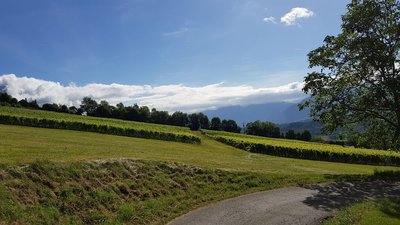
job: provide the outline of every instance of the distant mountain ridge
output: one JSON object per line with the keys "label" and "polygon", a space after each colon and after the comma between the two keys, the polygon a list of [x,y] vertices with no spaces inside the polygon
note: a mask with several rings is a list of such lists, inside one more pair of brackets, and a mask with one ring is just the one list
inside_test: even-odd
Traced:
{"label": "distant mountain ridge", "polygon": [[300,121],[310,120],[309,112],[308,108],[300,112],[298,108],[298,103],[277,102],[275,103],[271,103],[259,104],[244,106],[232,106],[224,107],[213,110],[204,111],[203,113],[211,119],[211,118],[216,116],[222,119],[231,119],[235,120],[240,127],[244,124],[258,120],[264,121],[268,121],[279,124],[283,124]]}
{"label": "distant mountain ridge", "polygon": [[316,122],[310,119],[311,120],[300,121],[288,123],[281,124],[279,125],[281,132],[285,133],[286,132],[289,130],[293,130],[296,132],[303,132],[304,130],[308,130],[313,135],[321,135],[322,124],[318,122]]}

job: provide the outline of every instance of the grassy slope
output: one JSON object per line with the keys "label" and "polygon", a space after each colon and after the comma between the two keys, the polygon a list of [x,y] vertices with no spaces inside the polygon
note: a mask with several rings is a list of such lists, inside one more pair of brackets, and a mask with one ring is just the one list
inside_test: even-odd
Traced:
{"label": "grassy slope", "polygon": [[196,145],[116,136],[85,132],[25,127],[16,126],[0,125],[0,163],[28,163],[39,159],[46,160],[66,162],[99,159],[122,158],[132,158],[152,160],[179,162],[209,168],[219,168],[229,170],[250,171],[268,173],[295,174],[350,174],[371,173],[375,170],[394,169],[400,169],[396,167],[387,167],[347,164],[285,158],[245,152],[202,136],[202,144]]}
{"label": "grassy slope", "polygon": [[379,199],[381,200],[368,201],[356,204],[348,208],[340,210],[340,212],[334,217],[325,221],[324,221],[323,225],[396,225],[400,224],[400,200],[388,199]]}
{"label": "grassy slope", "polygon": [[115,161],[95,161],[80,163],[57,164],[48,162],[38,162],[29,164],[22,167],[6,165],[0,165],[0,224],[144,224],[163,224],[180,214],[198,205],[250,192],[290,185],[321,181],[321,177],[303,176],[288,176],[276,174],[258,174],[246,172],[231,172],[205,169],[173,163],[165,163],[151,161],[117,160]]}

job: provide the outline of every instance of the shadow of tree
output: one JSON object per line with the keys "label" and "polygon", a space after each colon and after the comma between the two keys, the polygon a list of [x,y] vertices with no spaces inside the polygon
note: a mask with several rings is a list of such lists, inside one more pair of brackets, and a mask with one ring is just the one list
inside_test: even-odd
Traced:
{"label": "shadow of tree", "polygon": [[373,174],[369,175],[365,174],[326,174],[325,177],[329,180],[331,180],[337,182],[344,182],[365,181],[383,180],[388,181],[400,181],[400,170],[385,170],[383,171],[375,170]]}
{"label": "shadow of tree", "polygon": [[316,194],[312,196],[305,199],[303,203],[316,209],[328,211],[330,212],[357,202],[366,200],[382,198],[388,197],[391,198],[400,198],[400,182],[388,181],[380,180],[376,180],[372,181],[346,182],[341,182],[329,184],[321,185],[313,185],[303,186],[305,188],[316,191]]}
{"label": "shadow of tree", "polygon": [[386,199],[382,200],[382,201],[380,210],[387,215],[394,218],[399,218],[400,220],[400,199],[397,199],[393,201],[390,201]]}

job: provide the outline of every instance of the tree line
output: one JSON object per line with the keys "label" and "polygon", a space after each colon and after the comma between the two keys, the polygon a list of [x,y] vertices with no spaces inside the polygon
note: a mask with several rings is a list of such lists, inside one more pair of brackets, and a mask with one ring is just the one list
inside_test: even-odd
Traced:
{"label": "tree line", "polygon": [[226,119],[221,120],[219,117],[215,117],[210,121],[206,115],[202,113],[192,113],[190,114],[178,111],[171,114],[167,111],[158,110],[155,108],[150,109],[148,106],[140,106],[136,104],[132,106],[126,106],[122,103],[117,104],[116,106],[110,105],[107,101],[103,100],[99,102],[89,97],[85,97],[83,98],[79,107],[65,105],[53,103],[46,103],[41,106],[34,100],[23,99],[19,100],[4,92],[5,93],[0,93],[0,103],[3,105],[17,106],[50,111],[97,117],[112,118],[133,121],[151,123],[177,126],[188,127],[192,130],[207,129],[221,130],[228,132],[240,132],[241,129],[234,120]]}
{"label": "tree line", "polygon": [[304,130],[302,133],[298,132],[297,133],[293,130],[289,130],[285,133],[281,133],[280,128],[279,126],[271,122],[265,122],[257,120],[258,121],[248,123],[245,128],[245,133],[251,135],[262,136],[266,137],[279,138],[293,139],[307,141],[311,141],[312,136],[309,130]]}
{"label": "tree line", "polygon": [[307,129],[302,133],[295,133],[292,129],[285,133],[281,133],[279,126],[271,122],[266,122],[258,121],[247,123],[245,127],[241,128],[234,120],[228,119],[221,120],[219,117],[213,117],[210,121],[206,114],[200,113],[194,113],[188,114],[183,112],[177,111],[171,114],[167,111],[163,111],[145,106],[140,106],[136,104],[132,106],[126,106],[122,103],[117,104],[116,106],[110,105],[107,101],[103,100],[99,102],[89,97],[83,98],[79,107],[63,105],[54,103],[46,103],[41,106],[34,100],[21,99],[19,101],[6,93],[0,93],[0,103],[15,106],[27,107],[35,109],[65,113],[97,117],[110,118],[141,122],[160,124],[177,126],[188,127],[192,130],[207,129],[221,131],[240,133],[242,131],[247,134],[268,137],[294,139],[307,141],[311,141],[311,134]]}

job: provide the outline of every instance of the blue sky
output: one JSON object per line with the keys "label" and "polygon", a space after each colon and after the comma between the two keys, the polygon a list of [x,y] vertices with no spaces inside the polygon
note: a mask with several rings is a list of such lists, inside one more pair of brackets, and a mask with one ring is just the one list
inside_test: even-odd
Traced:
{"label": "blue sky", "polygon": [[[100,0],[74,1],[43,1],[1,0],[0,5],[0,74],[14,74],[18,77],[26,76],[41,80],[58,82],[62,85],[73,83],[79,87],[94,83],[106,84],[145,85],[157,86],[179,84],[189,87],[202,87],[223,82],[227,86],[237,86],[246,85],[256,88],[266,88],[280,86],[295,82],[301,82],[308,70],[307,53],[321,45],[324,36],[337,34],[340,30],[341,15],[345,13],[349,1],[335,0],[284,0],[280,1],[266,0],[157,0],[106,1]],[[308,17],[299,18],[289,25],[280,20],[296,6],[308,10]]]}

